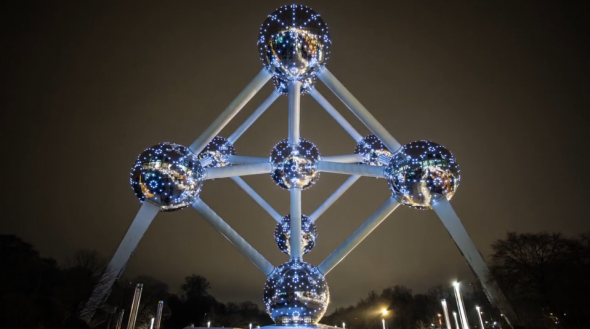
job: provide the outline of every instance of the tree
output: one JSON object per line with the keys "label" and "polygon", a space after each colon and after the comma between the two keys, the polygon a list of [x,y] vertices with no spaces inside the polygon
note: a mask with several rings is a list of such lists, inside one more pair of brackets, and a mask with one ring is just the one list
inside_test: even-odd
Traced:
{"label": "tree", "polygon": [[192,298],[205,297],[209,296],[209,291],[211,287],[207,279],[199,275],[193,274],[193,275],[186,277],[183,285],[181,286],[182,298],[186,300]]}

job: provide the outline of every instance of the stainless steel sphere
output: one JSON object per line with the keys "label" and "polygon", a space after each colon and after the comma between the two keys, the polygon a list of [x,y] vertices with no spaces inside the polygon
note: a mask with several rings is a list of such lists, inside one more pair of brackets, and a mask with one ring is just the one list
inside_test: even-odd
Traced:
{"label": "stainless steel sphere", "polygon": [[363,155],[363,163],[368,165],[379,166],[387,166],[393,154],[387,148],[375,135],[369,135],[361,140],[357,145],[354,153],[357,154]]}
{"label": "stainless steel sphere", "polygon": [[258,46],[260,57],[264,65],[276,76],[286,80],[300,80],[305,79],[313,75],[324,66],[329,57],[331,41],[329,35],[328,27],[319,14],[315,13],[310,7],[299,5],[288,5],[279,8],[269,15],[261,26],[258,42]]}
{"label": "stainless steel sphere", "polygon": [[[311,92],[314,86],[317,79],[315,75],[301,80],[300,94],[303,95],[307,94]],[[288,87],[289,81],[273,76],[272,81],[276,91],[282,95],[288,95]]]}
{"label": "stainless steel sphere", "polygon": [[316,183],[319,178],[320,174],[317,169],[316,164],[321,158],[318,148],[314,144],[300,137],[299,144],[293,146],[289,144],[288,140],[284,140],[278,143],[273,149],[270,156],[270,161],[273,165],[273,169],[271,176],[276,183],[281,187],[285,189],[299,188],[303,190],[308,188],[312,185]]}
{"label": "stainless steel sphere", "polygon": [[160,206],[160,211],[175,211],[189,206],[197,200],[203,184],[204,171],[197,156],[184,146],[170,143],[162,143],[147,149],[139,155],[131,171],[131,187],[141,202],[147,201]]}
{"label": "stainless steel sphere", "polygon": [[329,303],[329,291],[327,283],[323,275],[314,267],[307,263],[299,261],[290,261],[277,268],[267,279],[264,291],[264,301],[267,312],[277,325],[292,324],[314,324],[318,323],[325,313]]}
{"label": "stainless steel sphere", "polygon": [[220,136],[215,136],[212,140],[198,156],[201,161],[201,163],[205,168],[212,167],[221,167],[226,166],[230,163],[228,163],[229,156],[236,154],[235,150],[232,144],[225,138]]}
{"label": "stainless steel sphere", "polygon": [[[303,254],[309,253],[314,246],[317,238],[317,228],[309,216],[302,215],[301,244]],[[276,224],[275,233],[275,240],[280,250],[284,253],[290,255],[290,215],[283,216],[280,222]]]}
{"label": "stainless steel sphere", "polygon": [[427,141],[416,141],[406,145],[394,155],[386,170],[387,179],[393,195],[404,205],[417,209],[431,209],[431,201],[439,197],[445,197],[450,200],[458,188],[460,180],[460,170],[453,154],[443,146]]}

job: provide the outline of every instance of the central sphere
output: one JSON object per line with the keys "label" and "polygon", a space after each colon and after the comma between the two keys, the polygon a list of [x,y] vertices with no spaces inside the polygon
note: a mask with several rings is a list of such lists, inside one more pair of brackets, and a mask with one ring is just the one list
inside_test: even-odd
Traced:
{"label": "central sphere", "polygon": [[202,165],[206,168],[211,167],[220,167],[227,166],[228,164],[229,157],[236,154],[235,150],[232,144],[225,138],[220,136],[215,136],[212,140],[204,149],[198,156],[200,160]]}
{"label": "central sphere", "polygon": [[137,159],[131,173],[131,186],[139,200],[153,203],[159,206],[161,211],[172,211],[181,209],[189,206],[197,200],[203,184],[204,171],[197,156],[184,146],[170,143],[162,143],[144,150]]}
{"label": "central sphere", "polygon": [[[301,223],[301,245],[303,254],[309,253],[314,246],[317,238],[317,230],[316,226],[310,217],[302,214]],[[275,240],[280,250],[284,253],[290,255],[290,215],[283,216],[278,224],[277,224],[275,230]]]}
{"label": "central sphere", "polygon": [[271,176],[276,183],[281,187],[285,189],[289,189],[296,188],[304,190],[316,183],[319,178],[320,174],[315,164],[322,159],[318,149],[314,144],[300,137],[298,145],[290,145],[288,140],[284,140],[278,143],[273,149],[270,156],[270,161],[273,165],[273,169]]}
{"label": "central sphere", "polygon": [[328,27],[322,18],[309,7],[300,5],[288,5],[279,8],[269,15],[261,26],[258,43],[260,57],[264,65],[276,76],[286,81],[307,79],[313,75],[324,66],[329,56],[331,41],[329,35]]}
{"label": "central sphere", "polygon": [[439,197],[445,197],[450,200],[458,188],[460,180],[460,170],[453,154],[443,146],[429,141],[416,141],[403,146],[401,150],[395,154],[386,170],[386,177],[394,197],[406,206],[417,209],[431,209],[431,202]]}
{"label": "central sphere", "polygon": [[267,279],[264,292],[264,302],[267,312],[277,325],[292,324],[314,324],[318,323],[325,313],[329,302],[329,291],[327,283],[323,275],[314,267],[307,263],[299,261],[289,261],[276,269]]}

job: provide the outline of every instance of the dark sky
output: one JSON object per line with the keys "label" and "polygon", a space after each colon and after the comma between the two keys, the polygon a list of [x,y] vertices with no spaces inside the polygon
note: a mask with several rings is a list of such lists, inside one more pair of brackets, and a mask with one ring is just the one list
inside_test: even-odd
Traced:
{"label": "dark sky", "polygon": [[[16,234],[35,245],[43,255],[61,260],[80,248],[96,249],[110,258],[140,206],[129,186],[129,170],[137,155],[147,147],[167,140],[189,146],[262,68],[256,47],[258,28],[267,15],[284,3],[275,1],[161,1],[157,2],[49,1],[5,1],[2,6],[1,101],[5,213],[1,216],[0,233]],[[525,232],[556,231],[571,235],[590,230],[590,220],[584,211],[588,202],[588,121],[583,119],[590,107],[587,37],[580,26],[588,17],[587,9],[529,2],[353,1],[310,1],[305,3],[321,14],[330,27],[334,47],[327,66],[402,144],[425,138],[447,146],[455,154],[462,170],[462,183],[452,203],[477,246],[487,256],[491,243],[509,231]],[[371,290],[401,283],[421,292],[434,284],[473,279],[461,256],[434,212],[399,208],[327,277],[332,296],[332,307],[351,304]],[[196,272],[211,280],[214,295],[222,301],[252,300],[260,303],[265,277],[191,208],[180,212],[160,214],[149,229],[129,263],[125,276],[148,274],[167,282],[175,292],[185,276]],[[275,265],[287,260],[273,240],[274,221],[230,180],[206,181],[201,198]],[[384,180],[363,178],[318,220],[319,240],[306,260],[317,266],[391,195]],[[311,97],[302,97],[301,135],[317,145],[324,156],[352,153],[356,144]],[[287,137],[287,100],[282,96],[235,145],[238,155],[267,156],[278,141]],[[303,212],[310,215],[347,177],[323,173],[318,184],[303,193]],[[289,192],[279,189],[267,174],[245,179],[282,214],[288,213]],[[273,90],[268,84],[221,133],[227,137]],[[319,82],[317,87],[364,136],[369,131]]]}

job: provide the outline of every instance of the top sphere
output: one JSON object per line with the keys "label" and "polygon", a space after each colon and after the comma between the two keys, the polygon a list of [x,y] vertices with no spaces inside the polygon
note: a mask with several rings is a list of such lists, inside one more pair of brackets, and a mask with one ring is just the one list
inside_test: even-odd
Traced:
{"label": "top sphere", "polygon": [[431,202],[439,197],[445,197],[450,200],[458,188],[460,180],[460,170],[453,154],[443,146],[429,141],[416,141],[403,146],[401,150],[395,153],[390,163],[386,169],[386,176],[393,195],[404,205],[417,209],[431,209]]}
{"label": "top sphere", "polygon": [[147,149],[139,155],[131,171],[131,186],[139,200],[153,203],[159,206],[161,211],[172,211],[181,209],[189,206],[197,200],[202,187],[204,176],[204,171],[197,156],[184,146],[170,143],[162,143]]}
{"label": "top sphere", "polygon": [[260,57],[264,65],[276,76],[285,80],[302,80],[314,75],[320,69],[324,66],[329,57],[331,41],[329,35],[328,27],[321,17],[307,6],[297,5],[287,5],[279,8],[269,15],[260,28],[258,46]]}
{"label": "top sphere", "polygon": [[200,160],[202,165],[206,168],[213,167],[221,167],[229,165],[228,161],[229,157],[236,154],[235,150],[232,144],[225,138],[220,136],[215,136],[212,140],[198,156]]}

